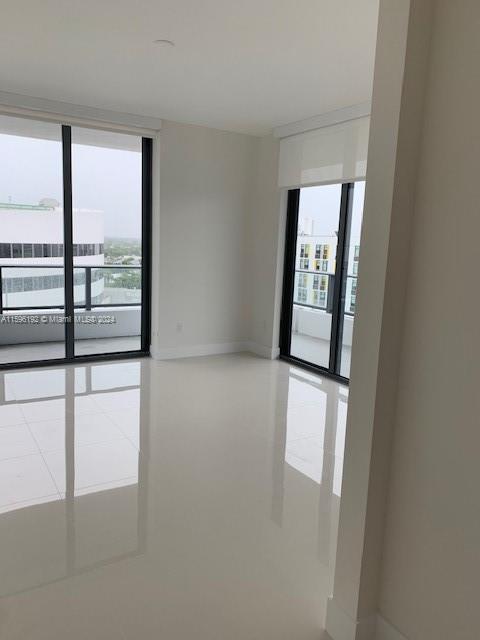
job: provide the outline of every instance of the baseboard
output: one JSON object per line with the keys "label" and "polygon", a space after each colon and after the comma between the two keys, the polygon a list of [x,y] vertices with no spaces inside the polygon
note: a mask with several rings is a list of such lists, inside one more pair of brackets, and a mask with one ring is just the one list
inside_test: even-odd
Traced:
{"label": "baseboard", "polygon": [[218,343],[198,345],[190,345],[156,349],[152,344],[150,351],[153,358],[159,360],[164,360],[223,354],[243,352],[249,350],[247,342],[238,342]]}
{"label": "baseboard", "polygon": [[377,621],[376,640],[408,640],[406,636],[401,633],[379,614],[377,616]]}
{"label": "baseboard", "polygon": [[191,345],[156,349],[152,344],[150,350],[151,356],[157,360],[164,360],[193,357],[244,352],[250,352],[267,359],[276,359],[279,355],[279,349],[264,346],[254,342],[248,341],[234,341],[236,342],[205,344],[207,345]]}
{"label": "baseboard", "polygon": [[336,603],[333,598],[329,598],[327,605],[326,630],[332,640],[375,640],[376,626],[376,615],[360,620],[355,620],[349,617]]}
{"label": "baseboard", "polygon": [[327,605],[326,630],[332,640],[409,640],[401,633],[379,614],[374,615],[360,620],[355,620],[349,617],[336,603],[333,598],[329,598]]}
{"label": "baseboard", "polygon": [[255,342],[249,342],[246,343],[247,350],[252,353],[264,358],[272,360],[278,358],[280,354],[280,349],[275,347],[271,347],[265,346]]}

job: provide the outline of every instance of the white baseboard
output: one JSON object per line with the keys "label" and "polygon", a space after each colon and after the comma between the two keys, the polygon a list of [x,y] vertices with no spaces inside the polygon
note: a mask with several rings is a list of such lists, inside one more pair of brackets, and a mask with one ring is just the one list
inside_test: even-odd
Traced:
{"label": "white baseboard", "polygon": [[164,348],[156,349],[152,345],[150,351],[153,358],[159,360],[165,360],[183,358],[234,353],[249,351],[247,342],[238,342],[218,343],[198,345],[192,345]]}
{"label": "white baseboard", "polygon": [[406,636],[405,636],[393,626],[379,614],[377,616],[377,623],[376,640],[408,640]]}
{"label": "white baseboard", "polygon": [[372,616],[361,620],[355,620],[349,617],[336,603],[333,598],[329,598],[327,605],[326,630],[332,640],[375,640],[376,622],[376,616]]}
{"label": "white baseboard", "polygon": [[279,349],[267,347],[250,341],[238,341],[234,342],[206,344],[200,345],[191,345],[156,349],[152,344],[150,350],[151,356],[157,360],[164,360],[193,357],[244,352],[250,352],[268,359],[276,359],[279,355]]}
{"label": "white baseboard", "polygon": [[374,615],[360,620],[355,620],[349,617],[336,603],[333,598],[329,598],[327,605],[326,630],[329,636],[334,640],[409,640],[379,614]]}
{"label": "white baseboard", "polygon": [[278,358],[280,354],[280,349],[278,348],[265,346],[255,342],[247,342],[246,345],[248,351],[264,358],[272,360]]}

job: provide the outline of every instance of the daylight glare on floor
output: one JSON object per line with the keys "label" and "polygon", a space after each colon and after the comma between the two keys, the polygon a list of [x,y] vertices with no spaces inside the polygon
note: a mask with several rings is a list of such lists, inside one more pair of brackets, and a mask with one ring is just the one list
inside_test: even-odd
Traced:
{"label": "daylight glare on floor", "polygon": [[121,362],[11,371],[0,374],[0,515],[2,632],[6,638],[45,640],[94,638],[98,640],[167,637],[171,639],[318,639],[324,623],[325,601],[331,591],[340,495],[348,391],[344,386],[277,361],[269,361],[244,354],[159,362],[148,359]]}

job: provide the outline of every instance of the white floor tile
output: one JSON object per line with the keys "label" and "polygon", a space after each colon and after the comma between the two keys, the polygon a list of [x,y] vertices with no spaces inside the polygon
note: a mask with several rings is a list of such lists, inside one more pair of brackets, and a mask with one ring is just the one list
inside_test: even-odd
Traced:
{"label": "white floor tile", "polygon": [[331,593],[342,476],[342,460],[346,423],[346,388],[287,364],[239,354],[165,362],[144,360],[75,366],[75,394],[65,399],[66,368],[14,372],[27,375],[7,380],[0,398],[17,397],[18,404],[0,404],[0,456],[21,456],[0,460],[0,592],[2,596],[2,640],[86,640],[150,640],[154,638],[210,640],[257,638],[263,640],[320,638],[327,597]]}
{"label": "white floor tile", "polygon": [[126,408],[122,410],[112,411],[105,412],[106,414],[129,440],[139,449],[140,443],[140,407],[136,408]]}
{"label": "white floor tile", "polygon": [[140,406],[140,395],[138,390],[134,389],[130,389],[126,390],[107,393],[95,394],[95,401],[100,408],[105,411],[125,409],[126,408],[135,408]]}
{"label": "white floor tile", "polygon": [[37,454],[24,457],[0,461],[0,506],[3,506],[24,501],[31,501],[40,498],[58,494],[57,489],[40,454]]}
{"label": "white floor tile", "polygon": [[[75,488],[80,490],[89,487],[107,485],[127,479],[136,478],[138,474],[138,452],[129,440],[124,439],[75,447]],[[51,473],[60,492],[64,493],[66,489],[65,451],[58,451],[44,454],[45,461]]]}
{"label": "white floor tile", "polygon": [[23,414],[18,405],[14,404],[7,405],[0,405],[0,428],[6,426],[14,425],[24,423],[25,419]]}
{"label": "white floor tile", "polygon": [[75,447],[123,438],[124,435],[108,416],[102,413],[97,413],[92,415],[86,414],[75,415],[75,419],[69,416],[67,419],[49,420],[33,423],[29,423],[30,429],[41,451],[46,453],[65,449],[66,430],[74,431],[75,435]]}
{"label": "white floor tile", "polygon": [[16,425],[14,426],[7,426],[0,429],[0,460],[4,460],[17,457],[38,453],[38,448],[34,439],[31,434],[27,425]]}
{"label": "white floor tile", "polygon": [[34,402],[26,402],[21,404],[20,407],[24,417],[27,422],[36,422],[44,420],[50,420],[61,419],[65,417],[65,399],[61,398],[61,399],[36,401]]}

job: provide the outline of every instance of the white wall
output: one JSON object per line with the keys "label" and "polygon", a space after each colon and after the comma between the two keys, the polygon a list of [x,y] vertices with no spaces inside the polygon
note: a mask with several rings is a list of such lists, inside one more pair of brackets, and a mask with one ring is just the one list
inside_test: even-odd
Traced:
{"label": "white wall", "polygon": [[249,336],[251,343],[250,347],[258,353],[267,357],[275,357],[279,354],[278,343],[279,310],[278,305],[281,294],[281,280],[283,269],[283,251],[286,211],[280,190],[277,186],[278,172],[279,141],[271,136],[257,138],[257,162],[255,172],[254,196],[253,205],[250,210],[249,233],[250,240],[248,257],[249,269],[248,292],[251,310]]}
{"label": "white wall", "polygon": [[194,355],[205,351],[243,348],[250,335],[250,271],[249,258],[251,241],[248,234],[253,203],[259,138],[196,126],[164,121],[160,137],[160,178],[159,217],[154,226],[159,232],[155,236],[154,256],[156,296],[154,320],[152,328],[152,352],[159,357]]}
{"label": "white wall", "polygon": [[430,0],[381,0],[380,6],[367,174],[355,323],[353,333],[351,377],[338,541],[333,596],[328,606],[327,630],[334,640],[365,640],[373,638],[377,611],[392,436],[394,424],[403,323],[404,300],[408,294],[406,275],[409,263],[410,226],[414,201],[417,163],[422,124],[422,104],[428,55],[428,30],[431,23]]}
{"label": "white wall", "polygon": [[480,148],[480,84],[478,80],[480,4],[477,0],[436,0],[434,14],[421,155],[411,241],[411,253],[401,353],[399,388],[380,599],[380,612],[410,640],[476,640],[480,634],[479,581],[480,571],[480,511],[479,502],[480,472],[480,396],[478,391],[480,359],[478,277],[480,226],[478,179]]}

